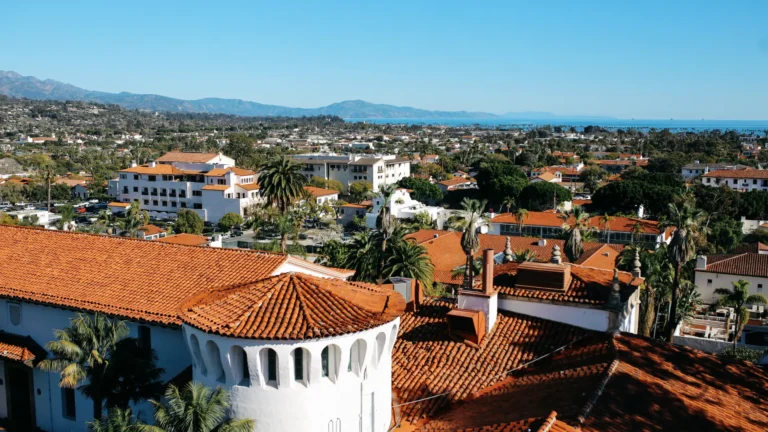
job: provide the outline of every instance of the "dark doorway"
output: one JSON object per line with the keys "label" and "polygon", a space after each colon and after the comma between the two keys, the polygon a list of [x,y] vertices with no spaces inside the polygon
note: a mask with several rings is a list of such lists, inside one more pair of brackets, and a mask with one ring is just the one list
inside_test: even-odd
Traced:
{"label": "dark doorway", "polygon": [[7,394],[8,398],[9,424],[11,431],[29,431],[34,430],[35,422],[33,407],[33,396],[31,368],[24,366],[6,362]]}

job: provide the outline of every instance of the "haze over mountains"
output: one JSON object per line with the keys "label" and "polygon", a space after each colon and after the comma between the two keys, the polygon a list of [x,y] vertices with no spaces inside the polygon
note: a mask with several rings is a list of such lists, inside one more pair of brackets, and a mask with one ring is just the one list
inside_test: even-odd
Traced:
{"label": "haze over mountains", "polygon": [[455,111],[435,111],[381,104],[375,104],[359,100],[349,100],[317,108],[293,108],[236,99],[208,98],[193,100],[185,100],[150,94],[137,94],[126,92],[112,93],[88,90],[72,85],[49,79],[43,80],[30,76],[23,76],[13,71],[0,71],[0,93],[12,97],[51,100],[69,100],[88,101],[111,104],[117,104],[129,109],[138,109],[156,111],[231,114],[245,116],[287,116],[294,117],[303,116],[334,115],[344,118],[432,118],[436,119],[461,118],[499,118],[495,114],[479,112]]}

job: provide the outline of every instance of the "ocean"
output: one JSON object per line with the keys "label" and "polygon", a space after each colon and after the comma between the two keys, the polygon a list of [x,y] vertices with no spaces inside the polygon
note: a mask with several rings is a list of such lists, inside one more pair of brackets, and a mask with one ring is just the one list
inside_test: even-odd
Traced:
{"label": "ocean", "polygon": [[481,119],[399,118],[379,118],[357,119],[351,118],[344,121],[351,122],[363,122],[377,124],[432,125],[449,126],[476,126],[490,128],[500,127],[529,129],[539,126],[549,125],[556,126],[573,127],[580,131],[588,125],[599,126],[609,130],[634,128],[643,131],[668,129],[674,132],[718,130],[734,130],[741,133],[763,135],[768,134],[768,120],[647,120],[625,119],[593,119],[589,120],[581,119],[556,118],[552,119],[517,119],[503,118]]}

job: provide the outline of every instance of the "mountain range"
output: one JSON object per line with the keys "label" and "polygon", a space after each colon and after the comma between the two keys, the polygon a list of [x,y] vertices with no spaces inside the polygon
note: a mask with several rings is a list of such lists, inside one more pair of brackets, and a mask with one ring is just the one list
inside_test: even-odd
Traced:
{"label": "mountain range", "polygon": [[266,104],[238,99],[206,98],[193,100],[186,100],[151,94],[138,94],[126,92],[114,93],[87,90],[73,85],[49,79],[43,80],[30,76],[23,76],[13,71],[0,71],[0,93],[12,97],[45,100],[72,100],[114,104],[130,109],[184,113],[203,113],[230,114],[244,116],[285,116],[289,117],[333,115],[345,118],[368,119],[378,118],[429,119],[490,119],[500,117],[492,113],[459,111],[432,111],[409,107],[370,103],[362,100],[348,100],[317,108],[295,108]]}

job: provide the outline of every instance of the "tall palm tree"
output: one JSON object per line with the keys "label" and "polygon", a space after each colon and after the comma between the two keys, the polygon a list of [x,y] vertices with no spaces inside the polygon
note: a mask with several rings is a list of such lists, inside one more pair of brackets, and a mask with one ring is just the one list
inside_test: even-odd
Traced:
{"label": "tall palm tree", "polygon": [[631,230],[632,238],[632,242],[636,241],[639,235],[645,232],[645,229],[642,224],[638,221],[632,225]]}
{"label": "tall palm tree", "polygon": [[502,208],[506,206],[507,208],[507,213],[509,213],[510,212],[512,207],[514,207],[516,202],[514,197],[508,196],[502,201],[501,206]]}
{"label": "tall palm tree", "polygon": [[250,419],[227,419],[227,412],[230,405],[230,399],[227,391],[219,387],[212,391],[201,383],[189,382],[181,391],[173,384],[169,385],[165,393],[166,404],[152,400],[155,410],[154,417],[155,425],[142,425],[140,431],[145,432],[252,432],[256,423]]}
{"label": "tall palm tree", "polygon": [[42,167],[41,176],[47,186],[47,211],[51,212],[51,190],[52,184],[55,179],[55,174],[54,167],[53,163],[48,162]]}
{"label": "tall palm tree", "polygon": [[98,215],[98,223],[103,226],[107,233],[107,234],[112,235],[113,233],[114,225],[116,222],[116,218],[114,214],[111,210],[107,209],[108,210],[102,210]]}
{"label": "tall palm tree", "polygon": [[46,349],[51,353],[50,357],[41,361],[40,366],[44,371],[60,373],[60,388],[77,388],[93,401],[93,414],[95,419],[101,418],[105,402],[108,408],[116,406],[127,408],[129,401],[138,401],[155,395],[163,370],[155,366],[156,357],[153,351],[140,348],[136,339],[128,337],[128,328],[126,322],[110,318],[98,313],[92,316],[81,314],[70,320],[70,326],[66,329],[54,331],[55,340],[46,344]]}
{"label": "tall palm tree", "polygon": [[399,224],[391,213],[390,202],[394,193],[398,188],[394,185],[382,185],[380,188],[380,194],[383,201],[377,219],[377,225],[379,237],[381,241],[379,255],[378,278],[382,278],[385,261],[385,255],[387,246],[387,242]]}
{"label": "tall palm tree", "polygon": [[565,253],[571,262],[575,262],[583,253],[583,243],[592,233],[589,224],[590,215],[579,206],[574,206],[571,210],[562,214],[560,218],[564,220],[563,228],[565,235]]}
{"label": "tall palm tree", "polygon": [[461,238],[461,246],[466,256],[465,275],[463,286],[464,289],[472,289],[474,280],[473,257],[480,248],[480,241],[477,233],[479,226],[483,220],[482,214],[488,201],[486,200],[481,201],[472,199],[465,198],[462,202],[462,215],[464,227]]}
{"label": "tall palm tree", "polygon": [[739,280],[732,282],[733,289],[719,288],[714,291],[719,297],[715,305],[721,307],[734,307],[736,318],[736,325],[733,340],[733,349],[736,349],[737,343],[748,320],[749,310],[744,306],[748,304],[764,304],[768,303],[768,298],[761,294],[749,294],[748,287],[750,283],[740,278]]}
{"label": "tall palm tree", "polygon": [[141,210],[139,201],[132,201],[125,213],[126,216],[122,223],[123,229],[129,233],[130,237],[137,237],[139,228],[149,223],[149,212]]}
{"label": "tall palm tree", "polygon": [[615,217],[605,214],[600,216],[599,221],[601,225],[602,223],[603,229],[603,233],[606,239],[606,243],[610,244],[610,225],[615,219]]}
{"label": "tall palm tree", "polygon": [[301,173],[301,165],[295,163],[284,156],[279,157],[262,165],[258,180],[261,188],[261,192],[270,204],[276,205],[282,214],[286,214],[289,206],[301,197],[304,191],[303,186],[307,183],[307,179]]}
{"label": "tall palm tree", "polygon": [[425,247],[410,241],[405,241],[394,244],[388,254],[387,260],[384,271],[387,277],[396,276],[408,277],[420,281],[423,287],[430,287],[433,280],[434,267],[428,255]]}
{"label": "tall palm tree", "polygon": [[116,408],[109,410],[107,417],[104,420],[96,419],[88,424],[88,428],[89,432],[141,432],[142,425],[133,418],[132,410],[129,408],[123,409]]}
{"label": "tall palm tree", "polygon": [[379,245],[374,236],[368,231],[361,231],[354,236],[347,248],[348,252],[346,255],[343,267],[350,269],[355,270],[355,274],[351,278],[355,280],[372,282],[376,277],[379,252]]}
{"label": "tall palm tree", "polygon": [[273,226],[280,236],[280,249],[282,253],[286,253],[287,249],[287,240],[290,235],[298,234],[297,220],[291,215],[282,215],[282,214],[275,217],[273,221]]}
{"label": "tall palm tree", "polygon": [[696,255],[696,237],[702,233],[702,225],[706,219],[706,213],[697,208],[692,200],[685,200],[678,203],[670,203],[668,207],[668,213],[665,217],[662,224],[663,227],[676,227],[667,249],[668,257],[674,268],[674,276],[671,300],[670,319],[668,319],[665,335],[669,342],[673,341],[675,331],[678,324],[677,319],[678,298],[680,294],[683,266]]}
{"label": "tall palm tree", "polygon": [[515,213],[515,217],[518,223],[519,230],[522,237],[523,233],[523,229],[525,222],[525,221],[528,217],[529,213],[526,209],[522,208],[518,208]]}

